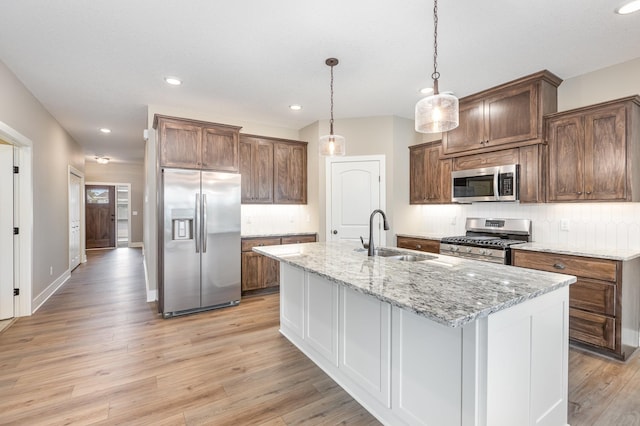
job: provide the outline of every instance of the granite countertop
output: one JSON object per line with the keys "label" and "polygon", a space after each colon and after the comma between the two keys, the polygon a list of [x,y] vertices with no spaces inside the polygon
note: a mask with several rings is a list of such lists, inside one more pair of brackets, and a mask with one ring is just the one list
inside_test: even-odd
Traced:
{"label": "granite countertop", "polygon": [[[360,251],[359,244],[344,242],[321,242],[280,246],[257,247],[252,250],[264,255],[317,274],[328,279],[448,326],[457,327],[573,283],[577,278],[568,275],[538,271],[442,255],[431,255],[435,259],[421,262],[409,262],[381,257],[368,257],[366,251]],[[425,255],[424,253],[403,249],[401,251]]]}
{"label": "granite countertop", "polygon": [[512,249],[542,252],[587,257],[601,258],[604,259],[626,261],[631,260],[640,256],[640,250],[626,249],[613,249],[574,247],[562,245],[543,243],[538,243],[535,242],[531,243],[519,244],[511,247]]}

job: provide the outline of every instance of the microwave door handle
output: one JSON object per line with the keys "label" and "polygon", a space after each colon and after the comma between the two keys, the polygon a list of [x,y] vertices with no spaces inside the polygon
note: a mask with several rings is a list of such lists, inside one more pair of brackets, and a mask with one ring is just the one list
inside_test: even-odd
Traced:
{"label": "microwave door handle", "polygon": [[500,182],[500,171],[496,170],[494,177],[494,193],[495,199],[499,201],[501,198],[499,180]]}

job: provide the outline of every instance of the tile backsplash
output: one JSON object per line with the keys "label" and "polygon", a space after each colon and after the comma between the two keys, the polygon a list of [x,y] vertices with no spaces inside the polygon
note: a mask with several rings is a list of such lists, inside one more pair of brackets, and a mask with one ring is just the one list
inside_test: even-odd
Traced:
{"label": "tile backsplash", "polygon": [[630,249],[640,250],[640,203],[578,203],[534,204],[504,203],[476,203],[468,205],[451,205],[415,206],[421,210],[420,228],[417,232],[429,235],[463,235],[466,217],[525,218],[532,220],[532,240],[538,242],[563,245],[577,248]]}
{"label": "tile backsplash", "polygon": [[241,206],[241,235],[262,235],[313,232],[319,231],[313,227],[308,205],[253,205],[245,204]]}

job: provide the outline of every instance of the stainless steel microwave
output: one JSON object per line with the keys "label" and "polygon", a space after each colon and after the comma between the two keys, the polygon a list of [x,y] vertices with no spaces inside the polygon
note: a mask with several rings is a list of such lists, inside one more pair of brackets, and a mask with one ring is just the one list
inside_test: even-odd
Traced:
{"label": "stainless steel microwave", "polygon": [[462,203],[496,201],[517,201],[519,198],[519,167],[516,163],[511,165],[456,171],[452,171],[452,201]]}

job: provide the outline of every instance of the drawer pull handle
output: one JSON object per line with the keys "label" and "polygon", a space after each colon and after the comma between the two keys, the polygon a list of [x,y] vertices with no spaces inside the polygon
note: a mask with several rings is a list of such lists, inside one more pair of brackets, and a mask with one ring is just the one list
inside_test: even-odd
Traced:
{"label": "drawer pull handle", "polygon": [[563,264],[559,263],[556,263],[552,266],[555,268],[561,270],[563,270],[567,267]]}

